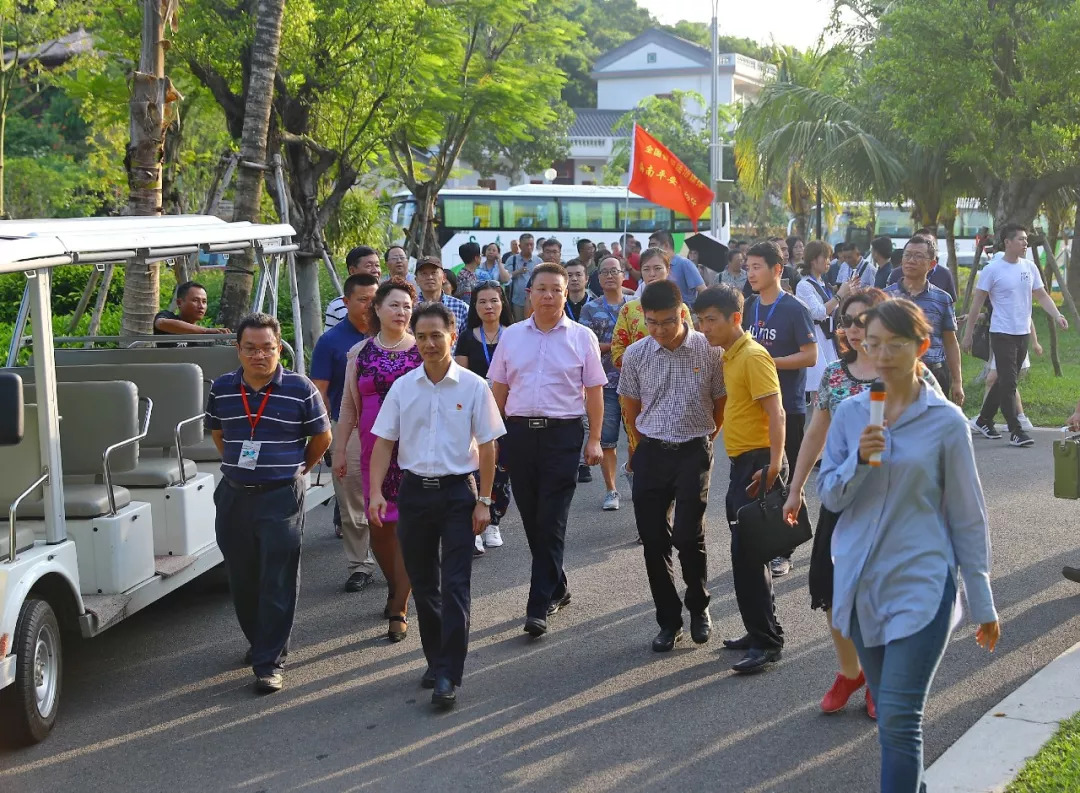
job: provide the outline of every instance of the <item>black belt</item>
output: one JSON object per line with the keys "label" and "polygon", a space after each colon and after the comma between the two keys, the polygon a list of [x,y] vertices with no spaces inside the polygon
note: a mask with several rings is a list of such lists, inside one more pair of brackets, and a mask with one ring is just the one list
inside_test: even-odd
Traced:
{"label": "black belt", "polygon": [[670,442],[652,438],[645,436],[641,436],[639,440],[639,444],[653,445],[666,450],[677,450],[693,446],[699,445],[704,441],[708,439],[704,436],[681,442]]}
{"label": "black belt", "polygon": [[947,366],[946,362],[938,362],[931,364],[924,364],[933,372],[944,370],[948,367]]}
{"label": "black belt", "polygon": [[423,477],[406,470],[403,473],[403,479],[419,484],[423,489],[440,489],[464,482],[473,476],[471,473],[467,474],[463,474],[434,477]]}
{"label": "black belt", "polygon": [[576,418],[555,418],[539,417],[509,416],[505,420],[510,423],[527,425],[528,429],[541,429],[575,424],[579,424],[583,421],[580,417]]}
{"label": "black belt", "polygon": [[297,478],[260,483],[242,483],[223,476],[223,481],[232,488],[241,492],[256,493],[268,492],[292,485],[297,481]]}

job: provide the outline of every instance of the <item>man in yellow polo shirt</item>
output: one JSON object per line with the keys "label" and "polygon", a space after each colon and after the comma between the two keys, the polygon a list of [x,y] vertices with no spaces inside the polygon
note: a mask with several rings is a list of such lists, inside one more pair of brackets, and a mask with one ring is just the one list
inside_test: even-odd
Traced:
{"label": "man in yellow polo shirt", "polygon": [[723,429],[725,449],[730,461],[730,481],[726,501],[727,516],[732,530],[731,553],[735,594],[746,631],[742,638],[723,641],[728,649],[745,650],[747,655],[731,668],[743,674],[761,671],[779,659],[784,642],[782,629],[776,617],[771,574],[767,563],[746,557],[736,538],[737,511],[755,497],[746,493],[756,474],[768,467],[765,486],[770,488],[787,466],[784,456],[785,418],[776,368],[770,353],[742,329],[743,294],[730,286],[717,285],[697,295],[695,306],[701,329],[713,346],[724,347],[724,375],[727,392]]}

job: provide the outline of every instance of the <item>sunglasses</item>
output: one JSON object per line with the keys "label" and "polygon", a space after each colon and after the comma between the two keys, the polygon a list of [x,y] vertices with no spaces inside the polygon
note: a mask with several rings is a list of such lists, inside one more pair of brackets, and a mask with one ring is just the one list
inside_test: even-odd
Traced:
{"label": "sunglasses", "polygon": [[866,314],[864,313],[854,317],[845,314],[838,316],[838,323],[840,327],[846,329],[854,326],[860,329],[866,329]]}
{"label": "sunglasses", "polygon": [[477,284],[473,287],[474,291],[487,288],[502,289],[502,284],[495,280],[489,280]]}

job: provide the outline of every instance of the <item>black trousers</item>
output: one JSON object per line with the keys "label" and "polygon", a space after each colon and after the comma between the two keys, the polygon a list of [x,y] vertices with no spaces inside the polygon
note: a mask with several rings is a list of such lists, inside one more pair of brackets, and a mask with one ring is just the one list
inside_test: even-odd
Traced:
{"label": "black trousers", "polygon": [[656,609],[656,618],[660,628],[677,629],[683,626],[681,601],[676,589],[672,559],[672,547],[678,550],[683,580],[686,586],[685,605],[691,614],[704,613],[710,601],[707,585],[707,562],[703,519],[707,504],[713,458],[711,441],[704,437],[675,448],[666,448],[656,441],[642,437],[634,454],[633,504],[638,531],[642,541],[646,570]]}
{"label": "black trousers", "polygon": [[[735,594],[744,625],[753,647],[761,649],[781,648],[784,643],[783,632],[776,615],[772,584],[772,578],[768,565],[752,560],[744,555],[734,529],[737,524],[737,510],[751,501],[744,491],[755,473],[768,466],[770,458],[770,449],[754,449],[731,459],[729,487],[726,500],[727,517],[732,531],[731,554]],[[786,463],[780,474],[786,477]]]}
{"label": "black trousers", "polygon": [[470,628],[471,578],[474,543],[472,516],[477,500],[477,490],[471,475],[439,488],[426,488],[415,478],[406,473],[399,488],[397,533],[405,565],[412,587],[422,646],[429,666],[437,676],[446,676],[456,685],[461,685]]}
{"label": "black trousers", "polygon": [[951,398],[951,375],[946,361],[941,363],[932,365],[928,367],[934,376],[947,400]]}
{"label": "black trousers", "polygon": [[789,466],[793,466],[797,460],[805,432],[806,414],[787,412],[785,423],[785,455]]}
{"label": "black trousers", "polygon": [[997,378],[984,399],[980,417],[985,424],[993,423],[1000,407],[1011,435],[1022,432],[1017,416],[1016,403],[1017,380],[1024,360],[1028,353],[1029,334],[1015,335],[991,332],[990,341],[996,366]]}
{"label": "black trousers", "polygon": [[563,564],[565,538],[569,508],[576,488],[578,460],[584,437],[583,424],[580,420],[540,429],[531,429],[524,423],[508,418],[507,433],[504,439],[513,495],[519,511],[532,555],[531,583],[526,612],[527,616],[546,619],[548,607],[552,601],[563,596],[568,590]]}
{"label": "black trousers", "polygon": [[298,479],[289,484],[266,492],[237,490],[224,480],[218,483],[214,496],[216,510],[215,531],[218,545],[223,555],[234,605],[240,626],[251,647],[253,672],[260,676],[282,671],[292,627],[300,582],[299,569],[303,533],[305,492],[303,480]]}

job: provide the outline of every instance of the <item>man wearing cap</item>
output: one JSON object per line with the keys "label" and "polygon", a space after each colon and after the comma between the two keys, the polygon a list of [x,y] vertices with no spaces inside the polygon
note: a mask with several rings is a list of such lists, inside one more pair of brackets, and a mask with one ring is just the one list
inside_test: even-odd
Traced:
{"label": "man wearing cap", "polygon": [[566,270],[558,263],[545,263],[534,268],[530,296],[535,313],[528,319],[504,329],[488,373],[494,397],[507,421],[506,453],[514,498],[520,512],[532,556],[532,574],[524,630],[535,638],[547,633],[547,619],[571,601],[563,564],[564,545],[569,508],[576,487],[579,452],[584,439],[583,408],[589,419],[589,436],[584,458],[588,465],[597,465],[603,457],[600,443],[604,412],[603,388],[608,382],[596,335],[588,328],[569,319],[564,312],[568,282]]}
{"label": "man wearing cap", "polygon": [[[456,703],[456,687],[461,685],[468,644],[474,538],[482,533],[490,521],[496,454],[494,441],[506,433],[498,408],[485,380],[454,362],[452,354],[457,336],[455,318],[446,306],[430,301],[417,309],[412,318],[413,331],[424,365],[399,378],[390,388],[371,432],[378,438],[371,456],[372,512],[380,516],[386,505],[380,489],[397,442],[398,463],[403,472],[398,501],[398,535],[417,610],[422,644],[428,665],[420,686],[434,689],[431,703],[446,710]],[[479,495],[472,473],[479,470]]]}
{"label": "man wearing cap", "polygon": [[447,307],[455,317],[457,324],[455,332],[458,336],[466,332],[469,308],[467,303],[450,295],[445,294],[443,288],[445,280],[445,275],[440,258],[432,256],[425,256],[418,261],[416,267],[416,281],[420,291],[417,302],[418,307],[428,302],[440,303]]}
{"label": "man wearing cap", "polygon": [[250,646],[249,661],[256,677],[256,690],[263,694],[279,691],[283,685],[283,658],[287,652],[299,586],[299,568],[304,521],[305,475],[320,459],[331,443],[331,427],[318,390],[305,376],[285,371],[280,364],[281,338],[279,321],[267,314],[252,314],[241,319],[236,332],[241,368],[220,376],[211,385],[204,421],[221,456],[222,478],[215,491],[216,539],[223,556],[238,620]]}

